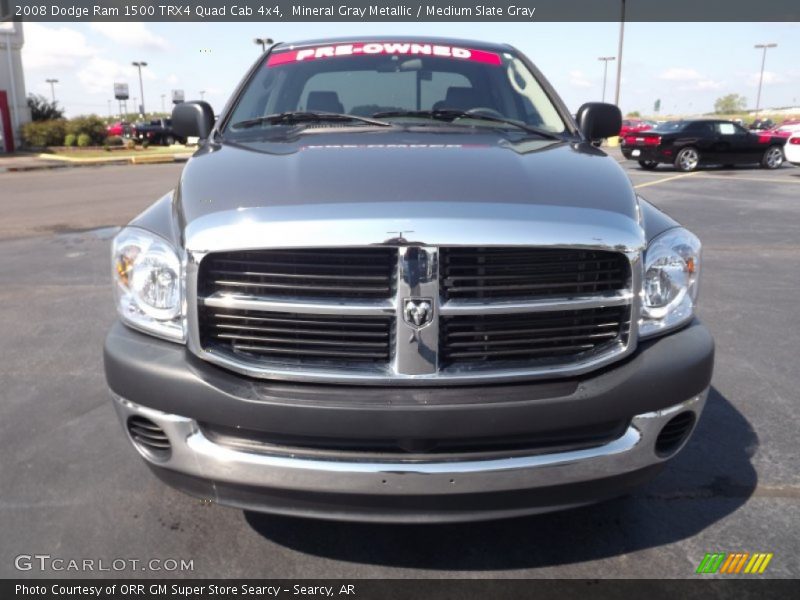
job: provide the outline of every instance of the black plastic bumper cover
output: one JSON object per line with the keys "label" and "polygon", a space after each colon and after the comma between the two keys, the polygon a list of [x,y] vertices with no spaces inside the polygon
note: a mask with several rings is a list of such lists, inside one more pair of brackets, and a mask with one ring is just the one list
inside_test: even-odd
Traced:
{"label": "black plastic bumper cover", "polygon": [[118,323],[110,330],[105,345],[105,369],[109,387],[118,395],[143,406],[213,424],[298,436],[417,438],[468,438],[472,436],[526,435],[590,426],[666,408],[702,392],[710,383],[713,368],[714,342],[707,329],[696,320],[684,329],[651,341],[643,341],[632,357],[587,376],[566,380],[487,385],[415,388],[309,384],[254,380],[224,370],[197,359],[182,346],[137,333]]}

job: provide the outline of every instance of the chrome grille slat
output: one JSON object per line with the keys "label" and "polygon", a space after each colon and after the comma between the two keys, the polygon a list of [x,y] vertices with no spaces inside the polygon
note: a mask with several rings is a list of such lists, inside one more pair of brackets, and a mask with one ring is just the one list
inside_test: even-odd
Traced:
{"label": "chrome grille slat", "polygon": [[[337,333],[320,329],[312,330],[299,328],[293,329],[265,327],[249,327],[245,325],[239,325],[217,324],[216,329],[251,331],[256,332],[293,334],[298,336],[305,335],[332,336],[341,335]],[[354,331],[349,333],[349,337],[387,337],[389,333],[381,332],[359,331]]]}
{"label": "chrome grille slat", "polygon": [[586,329],[591,329],[595,330],[610,327],[614,328],[619,327],[619,322],[610,322],[596,325],[570,326],[529,329],[507,329],[487,330],[480,334],[468,331],[452,332],[447,333],[447,338],[468,337],[474,337],[478,335],[510,335],[515,336],[520,334],[541,333],[547,333]]}
{"label": "chrome grille slat", "polygon": [[[252,336],[237,334],[218,334],[212,334],[216,339],[235,340],[240,340],[258,342],[262,342],[272,344],[292,344],[300,347],[307,346],[341,346],[344,340],[322,340],[318,339],[294,338],[289,339],[285,338],[270,336]],[[370,342],[346,340],[347,347],[381,348],[385,348],[386,344]]]}
{"label": "chrome grille slat", "polygon": [[313,352],[307,349],[295,349],[267,346],[260,346],[240,344],[236,346],[237,349],[270,355],[278,355],[282,354],[289,355],[299,355],[305,357],[333,357],[353,359],[378,359],[387,358],[386,354],[374,352],[333,351],[315,349]]}
{"label": "chrome grille slat", "polygon": [[[241,271],[217,269],[209,269],[209,273],[213,274],[232,275],[241,275],[259,277],[273,277],[291,279],[335,280],[340,280],[342,276],[336,275],[301,273],[286,273],[274,272],[252,271]],[[356,275],[348,274],[348,279],[359,281],[384,281],[386,278],[382,275]]]}
{"label": "chrome grille slat", "polygon": [[[580,292],[586,291],[582,288],[596,287],[596,283],[592,282],[547,282],[549,283],[537,284],[532,283],[526,284],[492,285],[490,290],[495,293],[500,292],[508,292],[515,291],[519,292],[552,289],[573,288]],[[460,286],[450,285],[447,289],[450,294],[455,294],[467,292],[472,292],[485,291],[487,286]],[[624,282],[620,279],[604,281],[609,285],[620,285]],[[477,278],[470,278],[475,281],[475,279],[485,280],[485,278]]]}
{"label": "chrome grille slat", "polygon": [[[237,264],[245,266],[274,268],[279,267],[291,267],[297,270],[306,269],[317,271],[338,270],[342,263],[328,264],[321,262],[312,265],[308,265],[275,261],[234,259],[226,258],[216,258],[216,264]],[[380,273],[384,269],[384,265],[358,264],[349,264],[348,269],[354,271],[370,271]]]}
{"label": "chrome grille slat", "polygon": [[[326,324],[329,322],[322,320],[315,320],[311,318],[303,319],[294,319],[279,317],[262,317],[235,315],[231,314],[217,313],[215,316],[220,319],[233,320],[245,320],[258,322],[275,323],[290,323],[302,325],[313,325]],[[366,321],[336,321],[340,327],[361,328],[373,327],[376,325]]]}
{"label": "chrome grille slat", "polygon": [[294,298],[288,298],[237,295],[218,292],[210,296],[198,298],[200,304],[207,307],[222,308],[231,308],[264,312],[271,311],[315,315],[334,315],[351,317],[357,315],[393,315],[396,311],[393,300],[363,300],[359,299],[346,303],[335,301],[321,301],[304,297]]}
{"label": "chrome grille slat", "polygon": [[337,286],[313,285],[306,283],[301,286],[291,283],[269,283],[246,281],[220,280],[214,280],[212,283],[216,286],[222,288],[253,288],[277,291],[291,291],[293,293],[299,289],[303,293],[320,292],[327,293],[342,292],[372,294],[382,294],[389,295],[391,288],[390,286],[349,286],[343,285]]}
{"label": "chrome grille slat", "polygon": [[[477,345],[488,347],[506,345],[512,346],[521,345],[528,345],[533,346],[551,344],[556,342],[569,341],[584,341],[610,339],[616,338],[619,332],[613,331],[614,332],[599,333],[570,336],[558,336],[534,338],[535,337],[496,340],[496,339],[475,341],[455,342],[447,342],[448,348],[473,347]],[[477,334],[473,337],[480,337],[489,338],[489,334]]]}
{"label": "chrome grille slat", "polygon": [[569,354],[591,350],[594,346],[590,344],[566,346],[556,348],[548,348],[505,350],[494,350],[463,352],[452,352],[448,354],[448,359],[452,360],[458,358],[483,359],[498,358],[523,355],[528,356],[544,355],[553,356],[564,354]]}

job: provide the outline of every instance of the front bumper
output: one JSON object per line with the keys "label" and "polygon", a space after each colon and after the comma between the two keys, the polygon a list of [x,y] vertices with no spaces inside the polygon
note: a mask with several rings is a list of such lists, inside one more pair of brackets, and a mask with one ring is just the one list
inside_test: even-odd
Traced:
{"label": "front bumper", "polygon": [[[624,362],[577,380],[493,386],[470,386],[449,388],[399,389],[261,382],[234,375],[193,358],[183,347],[138,334],[117,324],[106,341],[106,374],[123,424],[136,416],[148,419],[164,431],[171,444],[170,456],[156,456],[137,444],[133,445],[161,478],[189,493],[227,505],[284,514],[360,521],[407,522],[461,521],[523,515],[586,504],[621,494],[652,476],[685,442],[688,435],[666,455],[658,455],[654,445],[664,425],[679,414],[691,413],[695,424],[705,404],[713,363],[713,339],[697,321],[685,329],[659,339],[641,343],[635,354]],[[241,448],[219,443],[205,434],[203,423],[307,435],[408,437],[414,435],[516,435],[522,432],[540,432],[622,418],[628,423],[621,436],[591,447],[479,457],[405,457],[401,454],[364,458],[331,454],[300,455],[289,448]]]}

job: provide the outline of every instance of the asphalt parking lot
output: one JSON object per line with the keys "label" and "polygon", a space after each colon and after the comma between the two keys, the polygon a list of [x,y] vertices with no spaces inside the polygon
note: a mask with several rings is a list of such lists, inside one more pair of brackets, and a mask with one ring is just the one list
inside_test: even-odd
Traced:
{"label": "asphalt parking lot", "polygon": [[705,262],[700,315],[716,337],[718,352],[712,393],[695,437],[660,477],[630,496],[588,508],[510,521],[444,526],[382,526],[329,523],[260,515],[203,503],[168,488],[156,480],[126,441],[105,391],[101,352],[104,335],[115,318],[109,282],[109,239],[119,227],[170,188],[180,175],[181,165],[83,168],[0,175],[0,380],[0,577],[86,575],[79,573],[16,571],[15,555],[41,553],[69,559],[160,558],[193,559],[194,571],[181,573],[126,571],[123,575],[226,577],[691,577],[706,552],[771,552],[775,555],[765,576],[800,577],[800,469],[796,469],[800,378],[800,313],[796,307],[800,291],[800,168],[786,166],[774,172],[756,168],[710,169],[686,175],[664,167],[647,173],[632,163],[623,164],[641,194],[697,233],[703,241]]}

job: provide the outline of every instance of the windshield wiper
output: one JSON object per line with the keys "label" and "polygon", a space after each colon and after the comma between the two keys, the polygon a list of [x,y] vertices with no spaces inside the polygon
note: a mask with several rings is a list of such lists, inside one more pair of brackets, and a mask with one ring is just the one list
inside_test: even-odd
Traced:
{"label": "windshield wiper", "polygon": [[376,118],[401,117],[418,117],[446,121],[452,121],[459,118],[467,118],[488,121],[510,125],[528,132],[533,133],[548,139],[557,140],[563,139],[552,132],[538,128],[525,124],[513,119],[491,115],[472,110],[448,109],[439,109],[437,110],[408,110],[386,111],[374,113],[372,116]]}
{"label": "windshield wiper", "polygon": [[312,122],[341,122],[356,121],[383,127],[392,127],[391,123],[375,119],[353,115],[340,113],[301,111],[289,111],[275,114],[266,115],[251,119],[241,121],[231,125],[232,128],[247,128],[266,123],[273,125],[280,124],[294,124]]}

